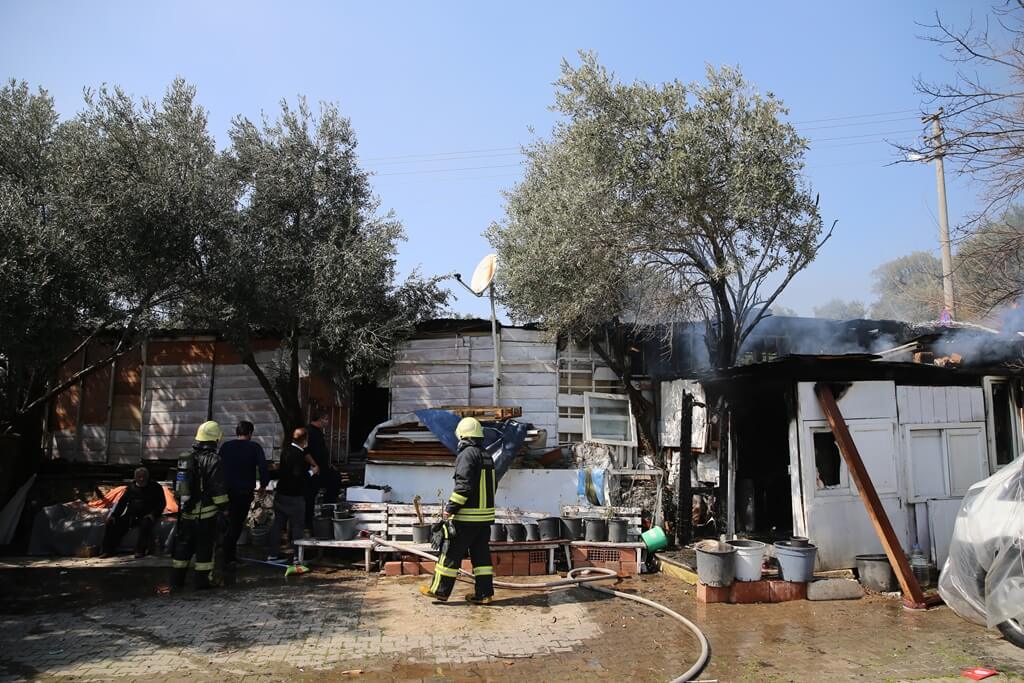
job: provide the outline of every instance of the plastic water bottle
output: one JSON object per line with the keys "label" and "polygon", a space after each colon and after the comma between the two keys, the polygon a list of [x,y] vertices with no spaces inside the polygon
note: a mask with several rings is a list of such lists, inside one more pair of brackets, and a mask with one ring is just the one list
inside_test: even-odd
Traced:
{"label": "plastic water bottle", "polygon": [[915,543],[912,548],[909,563],[914,574],[919,584],[922,588],[927,587],[930,583],[930,562],[924,555],[918,544]]}

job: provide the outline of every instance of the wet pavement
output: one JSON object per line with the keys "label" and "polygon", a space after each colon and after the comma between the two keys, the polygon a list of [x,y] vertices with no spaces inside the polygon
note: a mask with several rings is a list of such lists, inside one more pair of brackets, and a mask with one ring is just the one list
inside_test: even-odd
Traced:
{"label": "wet pavement", "polygon": [[[285,579],[279,569],[245,564],[233,585],[224,589],[172,595],[162,593],[167,573],[159,560],[107,562],[63,560],[59,567],[37,562],[28,567],[0,563],[0,680],[223,680],[654,681],[669,680],[688,667],[697,653],[696,639],[669,618],[638,604],[579,589],[551,594],[501,591],[495,607],[475,608],[460,601],[464,588],[456,588],[458,600],[443,606],[421,598],[416,591],[422,579],[373,577],[359,571],[329,569]],[[768,605],[698,605],[689,586],[662,574],[623,581],[618,588],[664,603],[700,624],[711,642],[713,659],[700,680],[741,681],[838,681],[961,680],[960,669],[981,664],[1003,672],[997,680],[1024,680],[1024,652],[1000,639],[997,633],[969,624],[944,607],[924,613],[905,611],[899,602],[876,597],[844,602],[798,602]]]}

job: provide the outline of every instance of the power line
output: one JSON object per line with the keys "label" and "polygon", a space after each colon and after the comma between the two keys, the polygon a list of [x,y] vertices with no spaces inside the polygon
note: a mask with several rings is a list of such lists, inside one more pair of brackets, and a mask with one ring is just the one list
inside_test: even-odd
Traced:
{"label": "power line", "polygon": [[441,169],[436,169],[405,171],[379,174],[375,174],[375,177],[380,177],[404,175],[429,174],[453,172],[460,171],[520,167],[522,166],[522,162],[513,164],[481,166]]}
{"label": "power line", "polygon": [[887,116],[901,114],[916,113],[920,113],[918,109],[907,110],[851,115],[819,119],[808,120],[793,122],[793,125],[800,125],[810,123],[821,123],[833,121],[866,118],[878,116]]}

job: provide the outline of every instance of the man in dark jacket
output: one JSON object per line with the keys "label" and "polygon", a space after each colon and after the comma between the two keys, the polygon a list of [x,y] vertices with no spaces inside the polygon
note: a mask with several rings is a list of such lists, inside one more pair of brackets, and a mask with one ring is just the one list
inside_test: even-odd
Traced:
{"label": "man in dark jacket", "polygon": [[185,585],[189,565],[194,555],[195,582],[198,588],[211,587],[211,576],[215,568],[215,549],[223,528],[223,517],[228,504],[221,461],[216,449],[223,434],[217,422],[208,420],[198,428],[195,442],[190,452],[183,454],[178,463],[186,463],[184,471],[179,471],[179,486],[175,492],[179,497],[179,513],[172,554],[172,589],[181,589]]}
{"label": "man in dark jacket", "polygon": [[293,542],[302,538],[305,512],[305,498],[311,471],[314,475],[316,468],[307,452],[308,439],[306,429],[300,427],[293,431],[291,443],[282,450],[274,499],[274,520],[270,536],[268,560],[273,561],[280,559],[280,536],[287,522],[290,527],[290,537]]}
{"label": "man in dark jacket", "polygon": [[475,594],[466,596],[467,601],[476,604],[490,604],[493,596],[493,575],[489,547],[490,527],[494,520],[495,469],[491,455],[483,449],[483,427],[474,417],[461,419],[456,429],[456,435],[459,439],[454,476],[454,489],[445,508],[444,517],[452,520],[452,525],[443,524],[442,531],[447,537],[445,547],[436,564],[434,576],[430,586],[420,586],[421,594],[445,602],[450,596],[463,558],[468,550],[473,567]]}
{"label": "man in dark jacket", "polygon": [[220,456],[224,473],[225,487],[229,498],[228,511],[228,527],[223,540],[225,562],[229,564],[234,563],[237,557],[236,548],[238,539],[244,526],[254,498],[254,493],[258,474],[261,494],[265,492],[269,478],[263,447],[257,442],[253,441],[254,425],[248,421],[240,421],[236,428],[236,439],[228,441],[220,447]]}
{"label": "man in dark jacket", "polygon": [[159,483],[151,481],[149,472],[144,466],[135,470],[133,482],[126,486],[125,491],[118,500],[106,522],[102,557],[114,554],[125,534],[133,527],[138,528],[138,535],[135,546],[135,557],[140,558],[148,553],[152,542],[154,524],[164,511],[166,503],[163,488]]}
{"label": "man in dark jacket", "polygon": [[340,490],[340,474],[330,461],[330,455],[324,431],[329,422],[327,411],[318,407],[313,414],[313,418],[306,429],[308,437],[308,453],[315,461],[317,472],[309,481],[305,496],[305,528],[312,530],[316,495],[322,488],[325,492],[324,503],[336,503]]}

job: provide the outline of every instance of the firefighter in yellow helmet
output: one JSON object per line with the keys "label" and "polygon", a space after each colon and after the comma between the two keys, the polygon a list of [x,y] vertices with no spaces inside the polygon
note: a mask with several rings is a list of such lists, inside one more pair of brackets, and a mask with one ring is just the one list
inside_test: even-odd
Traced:
{"label": "firefighter in yellow helmet", "polygon": [[172,590],[178,590],[184,587],[189,566],[194,556],[195,583],[198,588],[211,587],[210,579],[215,567],[214,554],[228,502],[220,460],[217,450],[223,432],[216,421],[208,421],[199,426],[192,449],[179,457],[175,494],[180,505],[172,553]]}
{"label": "firefighter in yellow helmet", "polygon": [[443,516],[453,523],[442,525],[442,531],[447,537],[430,585],[419,587],[422,594],[443,602],[449,598],[463,557],[469,552],[475,580],[475,594],[465,596],[469,602],[476,604],[490,604],[494,593],[493,576],[489,547],[490,527],[494,520],[495,471],[492,456],[483,449],[483,428],[478,420],[467,416],[458,423],[455,433],[459,439],[454,478],[455,483]]}

